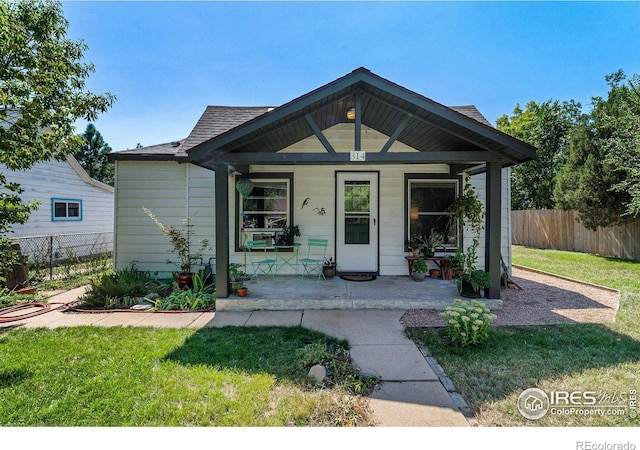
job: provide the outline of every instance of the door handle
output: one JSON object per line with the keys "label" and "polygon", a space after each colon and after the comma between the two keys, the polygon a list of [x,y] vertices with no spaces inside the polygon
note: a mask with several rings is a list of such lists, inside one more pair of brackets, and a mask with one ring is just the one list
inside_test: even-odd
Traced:
{"label": "door handle", "polygon": [[374,218],[373,221],[373,225],[376,226],[376,218]]}

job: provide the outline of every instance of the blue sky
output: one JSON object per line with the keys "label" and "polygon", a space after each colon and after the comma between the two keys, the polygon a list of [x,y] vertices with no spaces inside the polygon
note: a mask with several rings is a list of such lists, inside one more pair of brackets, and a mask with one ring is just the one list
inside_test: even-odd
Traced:
{"label": "blue sky", "polygon": [[[95,124],[114,151],[166,142],[186,137],[207,105],[245,105],[278,106],[363,66],[383,77],[446,105],[475,104],[491,123],[520,104],[551,99],[579,101],[587,106],[592,96],[607,94],[604,76],[622,68],[628,76],[640,71],[640,2],[217,2],[88,1],[63,3],[71,40],[83,39],[89,48],[84,57],[95,64],[96,70],[88,80],[88,88],[96,93],[111,91],[119,100]],[[78,122],[78,132],[82,132],[87,123]]]}

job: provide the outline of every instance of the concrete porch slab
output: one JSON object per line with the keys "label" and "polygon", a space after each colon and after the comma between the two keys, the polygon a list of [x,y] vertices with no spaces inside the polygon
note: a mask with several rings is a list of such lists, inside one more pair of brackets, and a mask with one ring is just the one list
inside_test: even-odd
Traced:
{"label": "concrete porch slab", "polygon": [[[314,281],[292,276],[278,276],[273,280],[251,281],[246,284],[249,289],[249,296],[241,298],[233,295],[228,298],[218,298],[216,304],[216,310],[221,311],[284,310],[369,309],[433,309],[442,310],[453,304],[453,300],[460,297],[454,281],[429,278],[422,282],[415,282],[407,276],[380,276],[372,281],[362,282],[346,281],[336,277],[326,280]],[[482,299],[490,309],[500,309],[503,301]]]}

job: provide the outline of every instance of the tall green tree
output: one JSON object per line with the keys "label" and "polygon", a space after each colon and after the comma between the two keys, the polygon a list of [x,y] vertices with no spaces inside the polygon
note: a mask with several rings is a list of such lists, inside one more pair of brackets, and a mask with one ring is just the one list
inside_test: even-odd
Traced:
{"label": "tall green tree", "polygon": [[[604,77],[610,87],[606,98],[593,97],[591,111],[583,115],[579,125],[575,128],[565,163],[558,172],[556,179],[555,198],[560,209],[570,209],[578,211],[578,219],[585,227],[594,230],[599,226],[609,226],[624,222],[628,217],[624,215],[631,198],[627,189],[623,188],[630,180],[629,175],[622,165],[621,157],[631,149],[626,140],[633,137],[629,135],[629,118],[625,111],[625,106],[630,93],[629,88],[624,82],[625,77],[622,71]],[[616,147],[616,141],[624,144]]]}
{"label": "tall green tree", "polygon": [[80,152],[75,157],[91,178],[93,178],[113,186],[114,182],[114,166],[108,160],[107,155],[111,152],[111,148],[104,140],[101,134],[93,124],[89,123],[81,137],[85,140]]}
{"label": "tall green tree", "polygon": [[606,161],[609,167],[616,172],[619,176],[612,188],[613,193],[622,195],[625,202],[622,218],[636,218],[640,213],[640,75],[637,74],[627,81],[623,73],[619,72],[619,77],[614,82],[612,89],[617,91],[618,107],[615,114],[607,116],[603,119],[609,121],[611,129],[611,135],[603,141],[603,145],[607,150]]}
{"label": "tall green tree", "polygon": [[[115,97],[109,93],[98,95],[85,89],[87,77],[94,71],[94,65],[83,62],[83,54],[87,47],[82,41],[73,41],[67,38],[68,23],[64,16],[60,2],[51,0],[31,1],[0,0],[0,163],[4,170],[26,170],[38,162],[54,159],[61,160],[68,154],[76,153],[83,143],[83,139],[75,134],[73,124],[80,118],[94,122],[99,113],[105,112],[115,101]],[[8,183],[4,173],[0,173],[0,236],[6,235],[14,223],[24,223],[36,205],[22,202],[20,185]],[[15,255],[8,250],[8,241],[5,237],[0,239],[0,277],[8,270]]]}
{"label": "tall green tree", "polygon": [[556,174],[565,157],[566,149],[570,141],[570,134],[578,120],[580,113],[581,105],[573,101],[563,102],[555,100],[549,100],[540,104],[530,100],[524,111],[517,105],[511,116],[504,115],[497,120],[496,128],[510,135],[529,143],[537,148],[537,159],[515,166],[512,170],[511,183],[512,209],[516,210],[531,209],[551,209],[555,207],[554,192]]}

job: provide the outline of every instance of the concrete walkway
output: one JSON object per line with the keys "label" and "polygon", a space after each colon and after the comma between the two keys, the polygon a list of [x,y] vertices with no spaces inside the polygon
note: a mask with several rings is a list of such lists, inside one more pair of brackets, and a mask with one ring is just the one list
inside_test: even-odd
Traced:
{"label": "concrete walkway", "polygon": [[[132,326],[200,328],[204,327],[243,326],[302,326],[338,338],[348,340],[351,346],[351,356],[362,372],[378,376],[382,381],[370,397],[369,402],[378,426],[392,427],[425,426],[437,427],[470,426],[460,409],[463,405],[446,389],[441,381],[443,374],[436,374],[425,357],[412,341],[407,338],[400,320],[405,310],[370,310],[323,310],[214,312],[169,314],[144,312],[84,313],[65,313],[55,310],[31,318],[9,323],[0,323],[0,328],[22,326],[26,328],[82,326]],[[50,298],[49,303],[73,301],[84,292],[84,288],[78,288]]]}

